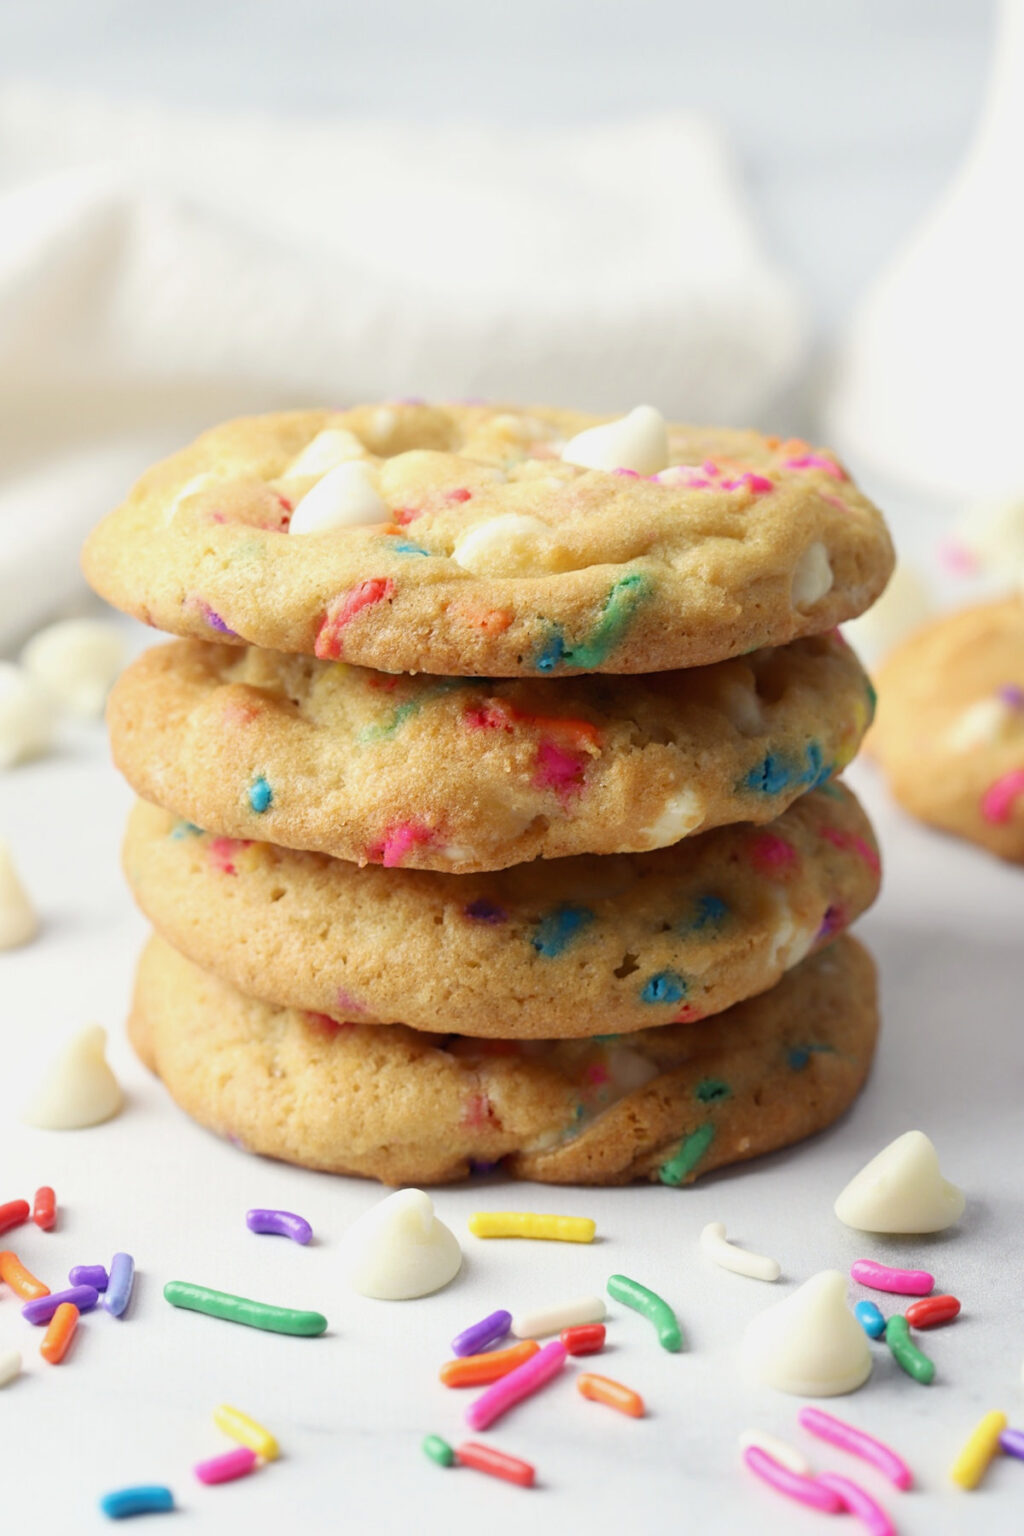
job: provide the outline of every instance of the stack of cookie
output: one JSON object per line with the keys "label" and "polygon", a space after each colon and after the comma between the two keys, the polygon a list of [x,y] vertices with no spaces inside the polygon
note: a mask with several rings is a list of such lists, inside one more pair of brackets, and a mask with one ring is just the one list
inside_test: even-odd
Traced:
{"label": "stack of cookie", "polygon": [[872,962],[844,930],[876,895],[880,866],[868,820],[836,775],[855,753],[872,712],[869,682],[834,627],[866,609],[886,582],[893,556],[883,521],[830,456],[752,433],[669,427],[647,406],[609,423],[564,412],[406,405],[272,416],[228,424],[150,472],[88,541],[85,569],[103,596],[181,639],[145,654],[119,680],[109,714],[115,760],[142,798],[130,818],[124,860],[135,897],[157,931],[140,963],[130,1029],[137,1049],[191,1116],[252,1150],[316,1168],[424,1184],[501,1163],[510,1174],[553,1182],[616,1183],[643,1176],[671,1184],[793,1141],[832,1122],[851,1102],[868,1073],[877,1026]]}

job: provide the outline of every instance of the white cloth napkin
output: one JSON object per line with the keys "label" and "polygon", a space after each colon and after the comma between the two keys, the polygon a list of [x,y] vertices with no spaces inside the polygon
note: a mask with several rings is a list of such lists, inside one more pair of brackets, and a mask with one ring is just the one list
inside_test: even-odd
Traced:
{"label": "white cloth napkin", "polygon": [[705,121],[684,116],[520,135],[488,128],[192,116],[18,87],[0,94],[0,646],[62,605],[77,587],[77,547],[86,528],[120,497],[148,462],[224,416],[285,406],[411,396],[546,401],[614,411],[648,400],[675,418],[741,423],[762,420],[793,376],[804,346],[801,314],[793,292],[759,249],[731,164],[716,133]]}

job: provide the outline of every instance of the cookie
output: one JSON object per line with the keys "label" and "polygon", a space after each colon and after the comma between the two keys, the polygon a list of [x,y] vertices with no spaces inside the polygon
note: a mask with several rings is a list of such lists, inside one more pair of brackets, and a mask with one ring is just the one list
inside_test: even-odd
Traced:
{"label": "cookie", "polygon": [[141,802],[130,817],[123,863],[136,900],[155,927],[191,959],[264,1000],[376,1024],[398,1021],[432,1032],[541,1038],[635,1031],[670,1022],[695,1020],[769,987],[814,947],[825,943],[874,901],[879,881],[878,855],[869,823],[851,793],[838,784],[805,795],[767,829],[737,824],[649,854],[535,862],[479,877],[357,866],[325,857],[213,836]]}
{"label": "cookie", "polygon": [[528,1044],[423,1035],[403,1026],[372,1028],[258,1003],[199,969],[155,937],[140,961],[128,1033],[138,1053],[189,1116],[248,1150],[319,1170],[421,1185],[457,1180],[481,1165],[543,1182],[612,1185],[643,1177],[678,1186],[706,1172],[789,1144],[823,1128],[845,1111],[867,1078],[877,1032],[874,967],[865,950],[846,936],[787,975],[773,990],[737,1006],[707,1025],[659,1028],[629,1038]]}
{"label": "cookie", "polygon": [[797,441],[780,442],[752,432],[681,427],[612,423],[595,445],[577,445],[602,420],[564,411],[405,404],[272,415],[227,423],[150,471],[87,541],[83,560],[90,583],[112,603],[162,629],[189,637],[238,641],[391,671],[477,676],[555,676],[568,671],[640,673],[701,665],[828,630],[865,610],[884,587],[894,558],[883,520],[834,459]]}
{"label": "cookie", "polygon": [[490,681],[397,676],[302,656],[182,641],[147,652],[121,677],[110,705],[109,722],[114,759],[138,793],[223,836],[266,840],[358,862],[470,873],[544,857],[646,850],[674,843],[689,834],[734,821],[769,822],[808,788],[825,781],[854,755],[870,715],[871,688],[854,655],[837,636],[813,638],[706,668],[631,678]]}
{"label": "cookie", "polygon": [[1024,862],[1024,600],[1016,596],[947,615],[914,634],[890,656],[878,673],[879,711],[868,741],[901,805],[924,821],[978,844],[1011,861]]}

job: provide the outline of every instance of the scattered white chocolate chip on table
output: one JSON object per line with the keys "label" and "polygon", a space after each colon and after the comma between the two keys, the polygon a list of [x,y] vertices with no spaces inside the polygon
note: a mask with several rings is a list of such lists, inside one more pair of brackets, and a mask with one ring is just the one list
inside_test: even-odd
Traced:
{"label": "scattered white chocolate chip on table", "polygon": [[868,1232],[908,1235],[944,1231],[959,1219],[965,1207],[965,1194],[941,1175],[936,1148],[922,1131],[911,1130],[894,1140],[863,1167],[845,1187],[835,1202],[835,1215],[849,1227]]}
{"label": "scattered white chocolate chip on table", "polygon": [[109,690],[124,664],[126,648],[123,633],[114,623],[100,619],[72,619],[57,622],[37,632],[27,643],[21,655],[21,662],[26,672],[45,692],[62,712],[81,718],[96,719],[102,715]]}
{"label": "scattered white chocolate chip on table", "polygon": [[748,1324],[741,1344],[741,1362],[746,1377],[792,1395],[823,1397],[850,1393],[864,1384],[872,1370],[872,1357],[867,1336],[847,1303],[847,1278],[837,1270],[825,1270],[811,1277],[793,1293],[756,1315]]}
{"label": "scattered white chocolate chip on table", "polygon": [[21,1116],[24,1123],[44,1130],[78,1130],[101,1124],[116,1115],[123,1106],[122,1090],[105,1056],[106,1031],[98,1025],[90,1025],[77,1035],[53,1062]]}
{"label": "scattered white chocolate chip on table", "polygon": [[0,838],[0,951],[19,947],[31,941],[37,934],[39,925],[36,913],[19,875],[9,848]]}
{"label": "scattered white chocolate chip on table", "polygon": [[350,1226],[343,1239],[344,1267],[351,1287],[363,1295],[384,1300],[413,1300],[437,1291],[456,1277],[462,1265],[462,1252],[456,1236],[435,1215],[432,1198],[420,1189],[402,1189],[377,1203]]}
{"label": "scattered white chocolate chip on table", "polygon": [[12,663],[0,661],[0,770],[39,756],[48,751],[53,741],[55,719],[51,701],[37,681],[22,668]]}

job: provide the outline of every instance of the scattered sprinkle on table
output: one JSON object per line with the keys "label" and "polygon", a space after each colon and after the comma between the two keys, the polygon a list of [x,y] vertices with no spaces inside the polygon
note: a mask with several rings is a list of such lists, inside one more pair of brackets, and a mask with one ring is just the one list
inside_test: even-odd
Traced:
{"label": "scattered sprinkle on table", "polygon": [[64,1358],[75,1335],[80,1314],[78,1307],[66,1301],[57,1308],[48,1326],[40,1347],[40,1355],[51,1364],[59,1364]]}
{"label": "scattered sprinkle on table", "polygon": [[844,1509],[858,1519],[871,1536],[895,1536],[895,1527],[884,1509],[857,1483],[839,1474],[821,1473],[815,1480],[819,1485],[837,1494]]}
{"label": "scattered sprinkle on table", "polygon": [[678,1352],[682,1347],[682,1333],[675,1313],[666,1301],[656,1293],[639,1283],[621,1274],[614,1274],[607,1280],[608,1293],[616,1300],[647,1318],[653,1325],[663,1348],[670,1352]]}
{"label": "scattered sprinkle on table", "polygon": [[520,1212],[476,1212],[469,1220],[469,1230],[478,1238],[519,1238],[577,1243],[591,1243],[596,1232],[596,1223],[588,1218]]}
{"label": "scattered sprinkle on table", "polygon": [[29,1219],[29,1206],[27,1201],[20,1199],[0,1205],[0,1234],[22,1224]]}
{"label": "scattered sprinkle on table", "polygon": [[108,1518],[119,1519],[149,1513],[174,1511],[173,1494],[169,1488],[161,1485],[141,1485],[111,1492],[101,1497],[99,1507]]}
{"label": "scattered sprinkle on table", "polygon": [[606,1307],[602,1298],[595,1296],[585,1296],[574,1300],[528,1313],[514,1315],[510,1332],[519,1339],[542,1337],[561,1332],[569,1327],[603,1322],[606,1316]]}
{"label": "scattered sprinkle on table", "polygon": [[606,1339],[606,1327],[601,1323],[567,1328],[561,1331],[560,1338],[570,1356],[584,1356],[598,1353],[603,1350]]}
{"label": "scattered sprinkle on table", "polygon": [[80,1285],[57,1293],[53,1293],[27,1302],[21,1309],[23,1318],[35,1325],[48,1324],[60,1306],[67,1303],[75,1306],[80,1313],[92,1310],[98,1303],[98,1293],[93,1286]]}
{"label": "scattered sprinkle on table", "polygon": [[72,1286],[85,1285],[91,1286],[99,1292],[106,1291],[109,1279],[107,1268],[101,1265],[80,1265],[72,1267],[67,1278]]}
{"label": "scattered sprinkle on table", "polygon": [[522,1487],[533,1487],[535,1480],[535,1469],[531,1464],[478,1442],[465,1442],[457,1447],[455,1454],[457,1463]]}
{"label": "scattered sprinkle on table", "polygon": [[864,1431],[820,1409],[807,1406],[799,1411],[798,1420],[802,1427],[815,1436],[855,1455],[876,1467],[899,1489],[908,1491],[913,1485],[913,1476],[907,1464],[889,1447]]}
{"label": "scattered sprinkle on table", "polygon": [[135,1271],[134,1260],[130,1254],[119,1252],[114,1255],[110,1266],[107,1287],[102,1299],[102,1306],[110,1315],[119,1318],[124,1314],[130,1302],[134,1285]]}
{"label": "scattered sprinkle on table", "polygon": [[255,1233],[284,1236],[301,1245],[306,1245],[312,1240],[313,1232],[310,1223],[299,1215],[288,1211],[259,1208],[251,1208],[246,1215],[246,1224],[249,1230]]}
{"label": "scattered sprinkle on table", "polygon": [[791,1470],[768,1454],[757,1445],[751,1444],[742,1449],[742,1457],[747,1467],[759,1478],[781,1494],[825,1513],[839,1513],[843,1507],[843,1502],[836,1491],[823,1485],[818,1479],[804,1476]]}
{"label": "scattered sprinkle on table", "polygon": [[701,1232],[699,1242],[701,1250],[719,1266],[734,1273],[772,1283],[779,1278],[781,1271],[778,1261],[766,1256],[743,1249],[728,1241],[724,1224],[716,1221],[706,1225]]}
{"label": "scattered sprinkle on table", "polygon": [[41,1230],[48,1231],[53,1229],[56,1221],[56,1199],[54,1189],[48,1186],[41,1186],[35,1193],[32,1209],[32,1220]]}
{"label": "scattered sprinkle on table", "polygon": [[795,1474],[809,1478],[812,1473],[811,1464],[798,1449],[780,1438],[766,1431],[756,1430],[747,1430],[739,1436],[739,1447],[742,1453],[749,1447],[754,1447],[763,1451],[776,1462]]}
{"label": "scattered sprinkle on table", "polygon": [[456,1388],[489,1384],[507,1375],[538,1353],[541,1346],[534,1340],[525,1340],[505,1350],[486,1352],[477,1355],[460,1357],[445,1363],[440,1370],[439,1378],[443,1384],[450,1388]]}
{"label": "scattered sprinkle on table", "polygon": [[471,1429],[479,1431],[487,1428],[511,1408],[540,1389],[563,1369],[567,1356],[565,1346],[558,1340],[549,1343],[513,1371],[493,1384],[465,1410],[465,1418]]}
{"label": "scattered sprinkle on table", "polygon": [[999,1444],[1002,1451],[1018,1459],[1024,1459],[1024,1432],[1013,1428],[1006,1428],[1000,1433]]}
{"label": "scattered sprinkle on table", "polygon": [[280,1455],[278,1441],[267,1429],[249,1416],[229,1405],[223,1404],[215,1409],[213,1415],[214,1423],[227,1435],[253,1451],[265,1461],[275,1460]]}
{"label": "scattered sprinkle on table", "polygon": [[886,1326],[886,1319],[876,1304],[872,1301],[865,1299],[855,1303],[854,1314],[869,1337],[876,1339],[880,1338],[884,1335]]}
{"label": "scattered sprinkle on table", "polygon": [[258,1463],[258,1457],[250,1447],[240,1445],[235,1448],[218,1456],[196,1464],[193,1469],[195,1477],[205,1485],[211,1486],[236,1480],[249,1474],[255,1469]]}
{"label": "scattered sprinkle on table", "polygon": [[451,1342],[451,1349],[455,1356],[467,1356],[476,1354],[507,1336],[512,1325],[512,1314],[506,1310],[496,1310],[478,1322],[468,1327],[457,1335]]}
{"label": "scattered sprinkle on table", "polygon": [[27,1270],[13,1251],[5,1250],[0,1253],[0,1278],[21,1300],[31,1300],[50,1295],[50,1288]]}
{"label": "scattered sprinkle on table", "polygon": [[896,1314],[888,1319],[885,1332],[885,1339],[898,1365],[915,1380],[927,1386],[932,1383],[935,1373],[934,1363],[918,1349],[909,1337],[909,1328],[906,1318],[900,1314]]}
{"label": "scattered sprinkle on table", "polygon": [[327,1329],[327,1319],[319,1312],[281,1308],[187,1282],[171,1281],[164,1286],[164,1298],[174,1306],[262,1330],[297,1336],[319,1336]]}
{"label": "scattered sprinkle on table", "polygon": [[851,1266],[851,1276],[857,1282],[877,1290],[904,1295],[927,1296],[934,1288],[934,1276],[925,1271],[894,1268],[868,1260],[857,1260]]}
{"label": "scattered sprinkle on table", "polygon": [[421,1448],[426,1456],[442,1467],[449,1467],[453,1465],[455,1460],[455,1453],[451,1445],[438,1435],[428,1434],[421,1443]]}
{"label": "scattered sprinkle on table", "polygon": [[577,1377],[577,1388],[580,1394],[590,1400],[606,1405],[628,1416],[643,1417],[645,1413],[644,1401],[639,1394],[620,1383],[602,1375],[586,1372]]}
{"label": "scattered sprinkle on table", "polygon": [[964,1490],[973,1490],[979,1485],[991,1461],[999,1448],[1001,1435],[1006,1431],[1008,1422],[1006,1414],[999,1411],[989,1411],[975,1426],[950,1469],[949,1477]]}
{"label": "scattered sprinkle on table", "polygon": [[953,1296],[944,1294],[924,1298],[913,1303],[906,1308],[905,1315],[910,1326],[917,1329],[925,1329],[940,1325],[953,1319],[959,1314],[961,1307],[959,1300]]}

